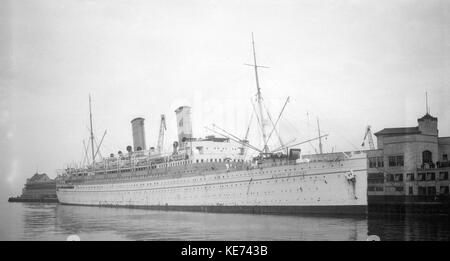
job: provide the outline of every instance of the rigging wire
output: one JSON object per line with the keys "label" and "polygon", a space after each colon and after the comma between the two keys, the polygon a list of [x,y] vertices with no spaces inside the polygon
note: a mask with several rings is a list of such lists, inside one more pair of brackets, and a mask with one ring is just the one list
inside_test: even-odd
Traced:
{"label": "rigging wire", "polygon": [[[278,137],[280,145],[281,146],[283,146],[283,143],[279,135],[277,129],[276,131],[275,125],[269,112],[269,111],[266,106],[264,102],[262,103],[263,105],[269,120],[271,123],[273,127],[273,129]],[[269,137],[267,137],[266,145],[267,144],[269,143]]]}
{"label": "rigging wire", "polygon": [[[331,126],[333,125],[329,123],[332,121],[325,121],[326,124],[324,125],[328,125],[331,129],[333,129],[332,133],[337,136],[343,140],[349,145],[353,147],[356,151],[359,151],[361,149],[347,138],[347,135],[342,134],[340,131],[337,130],[342,129],[342,127],[338,128],[333,128],[337,126]],[[323,116],[322,118],[321,118],[323,123],[323,121]],[[318,115],[314,115],[312,116],[316,116]],[[324,131],[326,132],[326,128]],[[327,118],[324,119],[327,120]],[[322,126],[323,124],[322,122]]]}
{"label": "rigging wire", "polygon": [[[297,132],[299,136],[303,136],[304,135],[303,132],[299,131],[299,129],[292,123],[288,120],[287,121],[287,116],[286,118],[285,116],[284,121],[293,128],[295,132]],[[317,150],[314,145],[313,145],[311,141],[309,142],[307,142],[313,149],[317,155]],[[309,135],[305,135],[308,137],[309,137]]]}
{"label": "rigging wire", "polygon": [[267,139],[267,144],[269,141],[272,135],[274,131],[278,137],[280,145],[280,146],[284,146],[284,142],[282,140],[281,136],[276,128],[279,125],[277,125],[285,109],[287,104],[289,101],[290,97],[287,97],[287,98],[279,114],[275,123],[272,120],[272,118],[265,104],[263,103],[265,109],[272,124],[273,128],[269,135]]}

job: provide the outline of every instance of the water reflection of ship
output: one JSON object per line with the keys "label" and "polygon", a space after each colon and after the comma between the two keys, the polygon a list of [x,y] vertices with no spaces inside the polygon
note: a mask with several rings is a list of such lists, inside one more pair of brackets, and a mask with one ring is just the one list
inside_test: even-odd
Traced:
{"label": "water reflection of ship", "polygon": [[21,239],[26,240],[50,240],[55,239],[54,234],[56,229],[55,224],[56,215],[55,208],[58,204],[34,203],[23,203],[23,211],[22,215],[23,219],[23,234]]}
{"label": "water reflection of ship", "polygon": [[[141,209],[113,208],[60,205],[56,206],[56,228],[60,234],[68,235],[75,234],[80,236],[82,240],[98,239],[105,235],[108,240],[112,239],[143,240],[283,240],[365,240],[367,233],[367,222],[365,218],[332,216],[291,216],[269,215],[222,214],[195,212],[168,211],[150,211]],[[102,220],[101,224],[97,220]]]}
{"label": "water reflection of ship", "polygon": [[30,240],[66,240],[67,236],[75,234],[80,235],[82,240],[126,239],[137,240],[189,240],[194,239],[227,240],[240,239],[271,240],[275,239],[294,240],[366,240],[367,235],[378,235],[382,241],[397,240],[435,240],[446,241],[450,240],[450,225],[447,217],[407,215],[369,215],[365,218],[317,217],[300,217],[269,215],[255,216],[251,215],[233,214],[222,215],[186,212],[147,211],[139,209],[108,208],[73,206],[50,204],[23,204],[23,234],[21,239]]}

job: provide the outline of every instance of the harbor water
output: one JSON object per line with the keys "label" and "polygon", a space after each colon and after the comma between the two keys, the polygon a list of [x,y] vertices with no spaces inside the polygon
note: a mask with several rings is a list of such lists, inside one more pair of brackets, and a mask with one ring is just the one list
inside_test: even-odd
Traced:
{"label": "harbor water", "polygon": [[377,235],[382,240],[450,240],[450,229],[448,217],[438,216],[429,217],[407,216],[391,216],[369,215],[365,217],[329,217],[235,214],[188,212],[146,210],[140,209],[93,207],[35,203],[15,203],[1,202],[0,207],[0,240],[66,240],[71,235],[76,235],[82,240],[239,240],[338,240],[363,241],[367,239],[368,235]]}

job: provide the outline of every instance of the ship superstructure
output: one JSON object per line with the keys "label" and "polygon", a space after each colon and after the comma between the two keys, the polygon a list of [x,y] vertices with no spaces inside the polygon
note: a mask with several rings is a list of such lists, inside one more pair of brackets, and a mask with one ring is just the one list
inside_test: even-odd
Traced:
{"label": "ship superstructure", "polygon": [[[132,121],[133,138],[133,147],[127,146],[127,153],[119,152],[99,161],[94,160],[96,155],[92,144],[92,163],[82,168],[67,168],[58,175],[57,195],[60,202],[64,204],[141,207],[156,209],[190,210],[227,212],[232,211],[258,213],[291,213],[363,214],[367,210],[367,156],[362,152],[321,153],[314,155],[301,155],[301,150],[294,147],[304,142],[271,150],[268,145],[269,139],[275,129],[277,119],[269,132],[264,119],[261,90],[258,77],[258,69],[253,38],[252,41],[255,75],[257,90],[256,100],[258,104],[257,114],[261,129],[263,145],[261,149],[249,144],[247,137],[240,139],[227,132],[217,132],[220,137],[210,135],[204,138],[195,138],[192,131],[191,108],[187,106],[180,106],[176,111],[178,140],[174,142],[172,152],[162,152],[159,144],[157,151],[153,147],[146,149],[143,118],[137,118]],[[257,151],[258,155],[254,157],[247,156],[247,150]],[[164,130],[166,125],[164,118]]]}

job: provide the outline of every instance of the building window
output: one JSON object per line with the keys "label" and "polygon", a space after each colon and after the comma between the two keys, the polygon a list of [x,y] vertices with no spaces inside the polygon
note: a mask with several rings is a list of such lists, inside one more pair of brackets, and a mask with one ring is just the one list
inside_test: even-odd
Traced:
{"label": "building window", "polygon": [[448,180],[448,171],[444,171],[446,172],[440,172],[439,175],[439,180]]}
{"label": "building window", "polygon": [[419,186],[418,189],[418,194],[421,195],[426,195],[426,190],[427,192],[426,187]]}
{"label": "building window", "polygon": [[414,173],[407,173],[406,176],[406,180],[409,181],[414,181]]}
{"label": "building window", "polygon": [[384,167],[384,164],[383,157],[377,157],[377,163],[378,167]]}
{"label": "building window", "polygon": [[404,157],[402,156],[390,156],[388,157],[389,167],[404,166]]}
{"label": "building window", "polygon": [[426,150],[422,152],[422,160],[423,164],[427,163],[429,163],[427,164],[432,163],[432,153],[430,151]]}
{"label": "building window", "polygon": [[435,173],[433,172],[427,172],[426,176],[426,180],[428,181],[433,180],[435,180]]}
{"label": "building window", "polygon": [[389,167],[393,167],[396,166],[396,160],[395,162],[396,157],[394,156],[389,156],[388,160],[389,162]]}
{"label": "building window", "polygon": [[369,168],[371,168],[384,167],[383,158],[384,157],[369,157]]}
{"label": "building window", "polygon": [[398,156],[396,157],[397,165],[398,166],[404,166],[404,157],[402,156]]}
{"label": "building window", "polygon": [[427,187],[427,194],[430,195],[436,195],[436,187],[434,186],[429,186],[431,187]]}
{"label": "building window", "polygon": [[403,174],[395,174],[394,176],[394,180],[397,181],[403,181]]}
{"label": "building window", "polygon": [[394,175],[392,174],[387,174],[386,177],[386,181],[389,182],[393,182],[394,180]]}
{"label": "building window", "polygon": [[409,188],[409,192],[408,190],[409,194],[409,195],[413,195],[413,188],[411,185]]}
{"label": "building window", "polygon": [[449,195],[449,186],[440,186],[440,194],[447,195]]}
{"label": "building window", "polygon": [[376,168],[377,166],[377,158],[375,157],[370,157],[369,160],[369,168]]}
{"label": "building window", "polygon": [[401,187],[395,187],[395,191],[398,192],[403,192],[404,191],[404,187],[403,186]]}
{"label": "building window", "polygon": [[447,154],[443,154],[443,161],[448,161],[448,155]]}
{"label": "building window", "polygon": [[424,173],[418,173],[418,181],[425,181],[425,178],[426,174]]}
{"label": "building window", "polygon": [[383,173],[368,173],[368,183],[373,184],[380,184],[384,183],[384,177]]}

